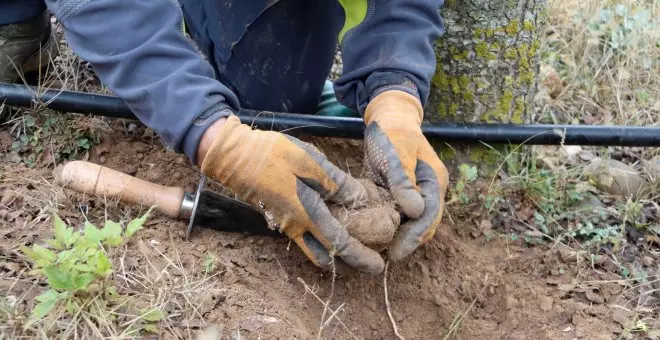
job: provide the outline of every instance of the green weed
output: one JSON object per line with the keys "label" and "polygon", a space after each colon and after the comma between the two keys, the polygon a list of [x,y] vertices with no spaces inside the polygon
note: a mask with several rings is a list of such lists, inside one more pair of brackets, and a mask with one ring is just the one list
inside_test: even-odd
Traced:
{"label": "green weed", "polygon": [[464,204],[468,203],[470,199],[468,194],[465,190],[467,185],[472,182],[476,180],[478,176],[478,171],[476,166],[471,166],[467,164],[461,164],[459,167],[459,172],[460,176],[457,180],[455,186],[451,192],[452,196],[451,200],[446,204],[451,204],[456,202],[460,202]]}
{"label": "green weed", "polygon": [[151,211],[151,209],[141,217],[130,221],[124,230],[118,222],[106,221],[103,228],[98,228],[89,222],[85,222],[83,230],[75,230],[67,225],[59,216],[54,215],[54,238],[45,241],[48,247],[36,244],[29,248],[22,246],[20,251],[33,261],[33,274],[46,276],[49,289],[37,297],[38,304],[33,309],[25,329],[42,319],[56,307],[60,304],[64,305],[68,314],[72,316],[84,307],[91,298],[111,301],[117,297],[116,287],[108,280],[113,270],[112,265],[106,253],[105,247],[121,245],[136,232],[141,229]]}
{"label": "green weed", "polygon": [[529,230],[523,233],[518,230],[504,230],[504,236],[514,241],[523,236],[527,244],[541,243],[548,240],[577,242],[579,246],[597,248],[601,245],[610,244],[615,248],[619,247],[624,237],[626,227],[633,227],[638,229],[649,228],[653,224],[644,219],[643,210],[650,207],[642,201],[611,201],[606,204],[591,192],[592,189],[581,176],[580,166],[570,167],[557,172],[541,166],[539,158],[524,152],[510,151],[506,156],[502,155],[504,175],[501,181],[493,184],[486,194],[479,197],[492,214],[500,215],[515,211],[514,216],[509,215],[516,225],[525,227]]}
{"label": "green weed", "polygon": [[18,123],[20,128],[20,134],[18,138],[12,145],[12,151],[20,154],[24,163],[29,167],[33,167],[39,158],[48,159],[48,162],[53,162],[58,163],[64,160],[76,159],[84,152],[88,150],[93,146],[99,143],[99,136],[87,128],[77,127],[65,118],[52,115],[46,117],[39,120],[31,115],[24,115],[21,122]]}
{"label": "green weed", "polygon": [[209,252],[205,255],[203,266],[204,266],[204,270],[205,276],[214,272],[216,268],[216,256]]}

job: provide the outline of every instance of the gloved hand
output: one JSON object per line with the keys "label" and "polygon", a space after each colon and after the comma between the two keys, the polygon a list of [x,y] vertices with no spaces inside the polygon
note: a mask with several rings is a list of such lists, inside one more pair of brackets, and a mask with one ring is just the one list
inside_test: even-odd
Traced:
{"label": "gloved hand", "polygon": [[388,257],[392,260],[399,260],[409,255],[419,246],[432,238],[441,221],[448,181],[448,174],[446,168],[422,133],[421,128],[423,109],[417,98],[403,91],[391,90],[380,94],[371,100],[366,109],[364,118],[366,123],[365,140],[365,165],[367,176],[377,184],[389,188],[391,194],[403,211],[411,220],[400,227],[389,249]]}
{"label": "gloved hand", "polygon": [[277,226],[291,238],[316,265],[328,268],[332,265],[333,255],[338,255],[345,263],[362,271],[375,274],[382,272],[384,268],[384,261],[376,252],[368,248],[349,235],[346,230],[330,213],[323,199],[327,199],[340,204],[358,206],[364,204],[367,197],[366,189],[356,180],[332,164],[314,147],[295,138],[277,132],[253,130],[240,122],[236,116],[230,116],[218,132],[201,164],[203,173],[231,189],[245,201],[262,209],[268,220]]}

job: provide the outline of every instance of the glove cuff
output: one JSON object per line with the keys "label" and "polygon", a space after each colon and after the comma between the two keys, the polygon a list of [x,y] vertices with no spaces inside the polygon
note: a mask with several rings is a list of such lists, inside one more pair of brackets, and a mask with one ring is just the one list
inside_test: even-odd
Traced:
{"label": "glove cuff", "polygon": [[201,170],[203,174],[218,181],[224,185],[234,189],[240,189],[234,187],[232,182],[238,176],[245,176],[243,169],[247,168],[247,163],[250,159],[247,155],[246,149],[251,145],[250,138],[246,135],[252,130],[247,126],[242,124],[237,116],[233,115],[228,117],[218,134],[214,139],[202,163]]}
{"label": "glove cuff", "polygon": [[387,120],[391,118],[408,122],[413,122],[420,127],[423,117],[423,108],[418,98],[406,92],[398,90],[389,90],[379,94],[371,100],[365,111],[364,119],[366,126],[375,121]]}

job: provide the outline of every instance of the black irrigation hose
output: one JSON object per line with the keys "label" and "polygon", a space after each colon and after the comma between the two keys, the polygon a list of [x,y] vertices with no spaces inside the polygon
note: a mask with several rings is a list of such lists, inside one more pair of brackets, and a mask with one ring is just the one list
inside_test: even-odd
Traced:
{"label": "black irrigation hose", "polygon": [[[514,144],[555,145],[559,144],[577,145],[626,146],[651,147],[660,146],[660,127],[568,125],[548,125],[544,124],[528,125],[499,124],[428,124],[424,123],[422,127],[424,135],[429,139],[448,142],[471,143],[483,142],[488,144],[509,143]],[[137,119],[126,104],[117,97],[78,92],[52,90],[38,91],[33,87],[14,84],[0,83],[0,102],[10,106],[29,107],[39,102],[54,110],[66,112],[74,112],[118,118]],[[285,132],[300,135],[361,139],[363,135],[364,125],[360,118],[330,117],[288,113],[276,113],[264,111],[242,110],[239,114],[242,122],[253,125],[259,128]]]}

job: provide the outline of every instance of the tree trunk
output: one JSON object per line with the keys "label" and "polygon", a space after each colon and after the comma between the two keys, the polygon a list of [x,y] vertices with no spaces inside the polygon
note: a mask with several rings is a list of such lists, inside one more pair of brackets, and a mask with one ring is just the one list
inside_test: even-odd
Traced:
{"label": "tree trunk", "polygon": [[[539,39],[543,31],[543,24],[545,20],[546,0],[446,0],[441,12],[445,22],[446,33],[436,42],[437,70],[432,82],[432,87],[426,111],[426,120],[433,122],[447,122],[520,123],[529,122],[537,80],[540,44]],[[481,156],[472,154],[472,161],[481,160]]]}

